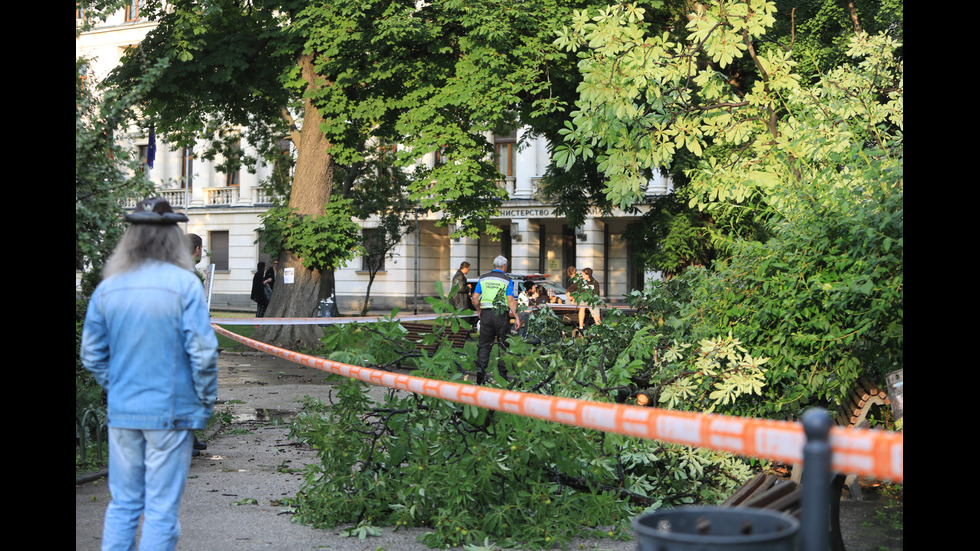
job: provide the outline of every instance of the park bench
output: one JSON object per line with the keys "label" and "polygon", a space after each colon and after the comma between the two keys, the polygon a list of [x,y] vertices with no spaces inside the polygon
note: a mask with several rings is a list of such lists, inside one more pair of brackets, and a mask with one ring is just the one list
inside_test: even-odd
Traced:
{"label": "park bench", "polygon": [[[574,304],[564,304],[548,303],[536,307],[531,311],[536,311],[545,307],[551,308],[554,313],[561,319],[564,325],[577,327],[578,323],[578,313],[579,307]],[[635,309],[618,306],[607,306],[600,306],[600,310],[604,312],[614,309],[622,313],[633,314],[637,313]],[[586,308],[586,324],[591,325],[591,312]]]}
{"label": "park bench", "polygon": [[[884,386],[878,385],[866,378],[861,378],[853,386],[851,391],[838,409],[835,420],[838,426],[863,428],[868,426],[867,416],[871,408],[875,405],[890,406],[887,390]],[[848,488],[852,498],[861,500],[861,492],[856,475],[848,475],[844,483]]]}
{"label": "park bench", "polygon": [[[723,507],[739,507],[755,508],[788,514],[800,520],[802,516],[802,502],[803,492],[800,484],[792,480],[766,473],[760,473],[753,477],[728,498],[719,505]],[[830,520],[828,539],[830,551],[845,551],[840,525],[840,497],[845,477],[837,473],[829,482],[830,490],[829,516]]]}
{"label": "park bench", "polygon": [[847,399],[840,406],[837,413],[836,421],[839,426],[846,426],[861,427],[865,425],[868,412],[872,406],[877,405],[889,406],[891,402],[888,397],[887,390],[884,386],[878,385],[865,378],[861,378],[855,384]]}
{"label": "park bench", "polygon": [[[802,469],[794,468],[790,480],[771,474],[761,473],[753,477],[728,498],[719,505],[727,507],[752,507],[787,513],[800,519],[802,489],[799,483]],[[863,377],[854,384],[851,391],[838,409],[835,420],[839,426],[850,427],[862,427],[867,425],[867,414],[873,405],[891,405],[885,388]],[[831,551],[845,551],[840,526],[840,497],[844,486],[847,485],[852,498],[861,499],[860,487],[854,474],[846,475],[836,472],[830,481],[829,503],[830,521],[828,542]]]}
{"label": "park bench", "polygon": [[[423,323],[401,322],[402,327],[407,331],[406,338],[411,341],[415,342],[418,349],[433,352],[439,347],[439,343],[444,339],[448,341],[452,348],[462,348],[465,344],[470,335],[471,330],[461,328],[457,331],[453,332],[447,329],[430,324]],[[434,329],[438,330],[441,338],[436,339],[432,344],[423,344],[423,340],[427,335],[432,334]]]}
{"label": "park bench", "polygon": [[[550,308],[561,320],[563,325],[577,328],[578,324],[578,312],[579,308],[573,304],[564,304],[548,303],[536,307],[530,310],[532,313],[544,308]],[[587,308],[586,313],[586,325],[592,325],[592,320],[591,314]]]}

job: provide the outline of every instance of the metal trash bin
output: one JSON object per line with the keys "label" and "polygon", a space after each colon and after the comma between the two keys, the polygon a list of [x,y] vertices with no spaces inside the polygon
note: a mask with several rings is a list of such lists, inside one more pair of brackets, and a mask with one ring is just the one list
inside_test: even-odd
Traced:
{"label": "metal trash bin", "polygon": [[[338,317],[337,308],[332,296],[328,298],[320,300],[317,306],[316,318],[329,318]],[[318,324],[319,326],[324,327],[329,324]]]}
{"label": "metal trash bin", "polygon": [[800,524],[794,517],[780,513],[760,509],[713,507],[683,507],[675,509],[664,510],[639,516],[633,520],[633,526],[637,533],[637,551],[694,551],[722,549],[728,551],[795,551]]}

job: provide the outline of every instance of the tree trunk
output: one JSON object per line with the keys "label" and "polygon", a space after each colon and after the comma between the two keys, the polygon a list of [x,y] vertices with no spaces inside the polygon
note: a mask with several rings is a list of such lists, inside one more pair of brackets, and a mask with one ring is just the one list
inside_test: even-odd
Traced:
{"label": "tree trunk", "polygon": [[[325,212],[325,206],[330,199],[333,185],[333,161],[329,152],[330,144],[319,128],[323,119],[308,97],[304,102],[304,115],[297,145],[297,161],[290,196],[289,206],[296,209],[299,215],[322,216]],[[266,317],[314,317],[319,300],[332,294],[333,274],[310,270],[304,267],[301,259],[286,250],[279,261],[282,268],[278,273],[273,295],[266,312]],[[285,348],[311,350],[319,346],[323,331],[316,325],[283,325],[279,326],[260,326],[253,335],[256,340]],[[324,85],[313,71],[313,57],[305,54],[299,61],[303,76],[312,92]],[[283,280],[283,270],[292,268],[294,276],[294,283],[286,284]]]}
{"label": "tree trunk", "polygon": [[377,273],[378,271],[372,270],[369,276],[369,280],[368,282],[363,305],[361,311],[361,317],[366,316],[369,310],[370,302],[371,289]]}

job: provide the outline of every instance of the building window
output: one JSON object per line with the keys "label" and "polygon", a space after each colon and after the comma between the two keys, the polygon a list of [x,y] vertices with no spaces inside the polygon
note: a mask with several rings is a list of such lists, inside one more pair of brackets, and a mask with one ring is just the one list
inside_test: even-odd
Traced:
{"label": "building window", "polygon": [[215,270],[229,271],[229,231],[209,231],[209,249],[211,261],[215,266]]}
{"label": "building window", "polygon": [[365,249],[365,253],[362,259],[362,271],[373,272],[378,272],[385,271],[385,256],[383,243],[380,241],[384,239],[384,230],[366,228],[362,230],[363,234],[363,242]]}
{"label": "building window", "polygon": [[[226,173],[226,186],[240,186],[240,167],[239,167]],[[228,161],[234,161],[230,164],[238,164],[240,157],[240,150],[241,146],[240,141],[233,146],[232,151],[228,154],[232,157]]]}
{"label": "building window", "polygon": [[193,149],[190,147],[184,147],[182,151],[182,163],[181,167],[182,187],[190,190],[193,186],[193,158],[194,160]]}
{"label": "building window", "polygon": [[445,164],[447,161],[447,156],[445,150],[445,146],[438,148],[434,153],[434,166],[439,166]]}
{"label": "building window", "polygon": [[495,144],[495,151],[497,163],[497,168],[504,177],[515,177],[516,173],[515,169],[516,149],[516,132],[507,136],[495,136],[494,140]]}
{"label": "building window", "polygon": [[290,178],[291,154],[292,141],[288,139],[282,139],[277,142],[278,155],[274,161],[273,172],[275,178],[277,182],[288,183]]}
{"label": "building window", "polygon": [[378,147],[378,153],[380,157],[385,158],[389,158],[394,159],[397,154],[397,145],[382,145]]}
{"label": "building window", "polygon": [[127,4],[125,11],[125,21],[130,22],[142,19],[142,12],[146,4],[145,0],[130,0]]}
{"label": "building window", "polygon": [[139,169],[140,173],[148,173],[148,166],[147,166],[149,151],[149,144],[138,145]]}

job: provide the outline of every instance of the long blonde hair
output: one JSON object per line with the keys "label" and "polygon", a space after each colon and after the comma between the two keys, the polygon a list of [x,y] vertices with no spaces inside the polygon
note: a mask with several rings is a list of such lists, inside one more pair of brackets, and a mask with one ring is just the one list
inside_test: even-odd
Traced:
{"label": "long blonde hair", "polygon": [[147,260],[155,260],[170,263],[193,272],[194,265],[183,233],[176,224],[147,224],[133,223],[127,230],[107,262],[103,271],[104,278],[136,268]]}

